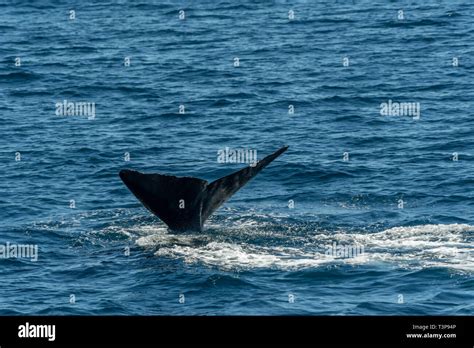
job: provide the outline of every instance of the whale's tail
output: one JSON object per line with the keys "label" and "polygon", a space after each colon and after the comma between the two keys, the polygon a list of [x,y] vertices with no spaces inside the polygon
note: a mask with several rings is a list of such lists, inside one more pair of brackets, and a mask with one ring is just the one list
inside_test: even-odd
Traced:
{"label": "whale's tail", "polygon": [[143,205],[167,224],[170,229],[178,231],[191,230],[201,231],[205,220],[236,192],[265,167],[289,148],[285,146],[261,160],[254,166],[250,166],[214,181],[209,184],[206,180],[190,177],[181,177],[159,174],[146,174],[131,170],[121,170],[119,174],[121,179],[134,195],[140,200]]}

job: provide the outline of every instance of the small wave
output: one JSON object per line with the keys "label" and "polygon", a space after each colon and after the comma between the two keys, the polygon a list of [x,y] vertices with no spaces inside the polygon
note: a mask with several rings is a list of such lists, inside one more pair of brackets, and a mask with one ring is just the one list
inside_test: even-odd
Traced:
{"label": "small wave", "polygon": [[427,26],[444,26],[449,25],[449,22],[442,20],[424,19],[420,19],[422,20],[406,21],[408,22],[402,21],[394,21],[385,23],[381,26],[395,28],[400,27],[411,28]]}
{"label": "small wave", "polygon": [[461,13],[454,11],[449,11],[445,13],[445,15],[452,18],[461,17],[462,15]]}
{"label": "small wave", "polygon": [[25,71],[19,71],[17,72],[13,72],[4,74],[0,74],[0,82],[13,82],[30,81],[35,80],[40,78],[41,77],[37,74],[31,72]]}

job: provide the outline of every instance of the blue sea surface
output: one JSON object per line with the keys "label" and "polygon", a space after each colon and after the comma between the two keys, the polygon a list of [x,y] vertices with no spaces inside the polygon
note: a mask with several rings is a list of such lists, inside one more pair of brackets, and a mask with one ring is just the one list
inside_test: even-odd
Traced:
{"label": "blue sea surface", "polygon": [[[474,314],[474,2],[466,0],[249,1],[2,1],[0,8],[0,245],[38,245],[38,261],[22,257],[0,258],[0,315],[470,315]],[[117,174],[123,168],[216,180],[247,165],[217,162],[219,149],[256,149],[260,159],[286,144],[291,147],[211,216],[203,232],[172,233],[129,192]],[[95,102],[95,117],[57,114],[56,102]],[[381,104],[391,102],[420,103],[420,115],[381,115]],[[349,258],[334,251],[357,246],[361,252]]]}

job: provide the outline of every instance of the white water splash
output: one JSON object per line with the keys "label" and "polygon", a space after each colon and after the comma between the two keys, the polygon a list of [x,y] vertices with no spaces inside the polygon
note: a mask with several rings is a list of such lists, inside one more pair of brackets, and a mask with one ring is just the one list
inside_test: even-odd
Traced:
{"label": "white water splash", "polygon": [[[455,269],[469,273],[474,272],[473,243],[468,241],[474,232],[474,226],[462,224],[452,224],[448,225],[425,225],[409,227],[397,227],[374,233],[331,232],[317,233],[310,236],[296,238],[301,247],[269,246],[247,242],[229,242],[228,233],[225,241],[221,241],[205,234],[169,234],[165,228],[157,229],[142,225],[136,244],[143,247],[153,247],[158,249],[155,254],[160,257],[178,258],[190,263],[199,263],[226,269],[247,269],[264,268],[295,269],[312,268],[327,264],[337,264],[388,263],[396,267],[415,269],[430,267],[442,267]],[[336,258],[325,254],[326,247],[335,242],[339,245],[363,245],[364,253],[353,258]],[[259,226],[252,225],[245,233],[258,232]],[[261,235],[269,235],[268,231],[264,231]],[[295,236],[288,236],[289,240],[295,239]]]}

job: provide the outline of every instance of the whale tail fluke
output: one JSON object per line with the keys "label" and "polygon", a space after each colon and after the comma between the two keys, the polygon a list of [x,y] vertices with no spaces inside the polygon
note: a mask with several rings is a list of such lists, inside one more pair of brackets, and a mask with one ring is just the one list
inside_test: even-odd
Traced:
{"label": "whale tail fluke", "polygon": [[235,193],[271,162],[288,149],[287,145],[261,160],[254,166],[249,166],[238,171],[209,183],[201,179],[190,177],[181,177],[159,174],[147,174],[132,170],[121,170],[119,174],[121,179],[129,189],[140,201],[144,206],[166,223],[171,230],[179,231],[192,230],[201,231],[205,220]]}
{"label": "whale tail fluke", "polygon": [[258,174],[258,173],[275,159],[288,149],[288,146],[285,146],[268,156],[259,161],[255,166],[249,166],[231,174],[216,180],[209,184],[206,189],[206,195],[203,203],[202,216],[204,221],[227,200],[250,180]]}

